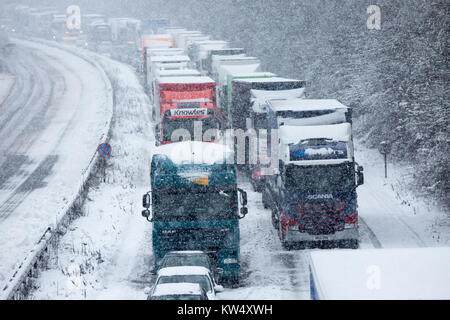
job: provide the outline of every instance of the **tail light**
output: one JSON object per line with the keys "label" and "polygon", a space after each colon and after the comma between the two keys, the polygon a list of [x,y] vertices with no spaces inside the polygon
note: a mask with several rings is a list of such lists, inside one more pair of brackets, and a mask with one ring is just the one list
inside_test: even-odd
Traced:
{"label": "tail light", "polygon": [[349,215],[346,217],[345,218],[345,223],[344,228],[347,229],[354,228],[358,228],[358,213],[354,213],[354,214]]}
{"label": "tail light", "polygon": [[280,222],[282,226],[283,227],[294,226],[298,225],[298,219],[293,217],[288,217],[284,215],[284,212],[283,212],[280,218]]}

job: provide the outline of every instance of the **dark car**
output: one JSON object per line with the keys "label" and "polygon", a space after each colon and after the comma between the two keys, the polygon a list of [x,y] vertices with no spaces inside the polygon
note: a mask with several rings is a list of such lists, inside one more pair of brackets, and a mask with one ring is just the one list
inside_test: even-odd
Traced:
{"label": "dark car", "polygon": [[159,268],[175,267],[184,266],[197,266],[204,267],[210,270],[214,274],[215,269],[209,256],[205,252],[201,251],[174,251],[167,253],[161,261]]}

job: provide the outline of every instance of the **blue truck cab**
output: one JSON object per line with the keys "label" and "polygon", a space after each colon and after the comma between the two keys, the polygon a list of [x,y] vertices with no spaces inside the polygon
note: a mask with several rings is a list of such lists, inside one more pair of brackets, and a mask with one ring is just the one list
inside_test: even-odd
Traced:
{"label": "blue truck cab", "polygon": [[[141,214],[154,224],[152,234],[155,270],[158,270],[160,261],[168,251],[200,250],[209,254],[216,266],[222,270],[219,281],[225,284],[238,285],[240,272],[240,241],[239,222],[247,213],[247,196],[245,192],[237,187],[236,170],[233,160],[233,155],[226,146],[221,144],[192,141],[187,141],[178,143],[157,147],[152,157],[151,166],[151,191],[143,196],[143,205],[145,209]],[[239,211],[239,201],[242,206]]]}
{"label": "blue truck cab", "polygon": [[273,174],[264,176],[263,198],[264,206],[272,208],[272,220],[284,247],[288,249],[294,246],[304,247],[307,243],[321,241],[335,242],[347,247],[357,248],[359,239],[358,228],[357,196],[356,188],[363,183],[363,168],[355,163],[351,122],[351,110],[335,100],[317,100],[296,99],[292,100],[268,101],[268,125],[271,130],[277,129],[277,141],[269,140],[269,144],[278,143],[278,170]]}

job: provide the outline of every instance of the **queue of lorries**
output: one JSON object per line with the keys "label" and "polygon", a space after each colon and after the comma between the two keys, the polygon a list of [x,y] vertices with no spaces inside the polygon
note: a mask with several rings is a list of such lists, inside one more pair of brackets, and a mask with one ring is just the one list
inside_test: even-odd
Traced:
{"label": "queue of lorries", "polygon": [[190,31],[180,28],[167,28],[164,32],[142,38],[142,70],[146,89],[153,104],[156,144],[151,163],[151,190],[143,199],[143,216],[153,223],[153,246],[155,267],[159,275],[167,273],[161,266],[165,256],[175,251],[200,250],[208,255],[213,262],[212,270],[221,270],[216,274],[218,283],[240,285],[239,222],[248,213],[246,192],[238,187],[237,171],[247,175],[255,189],[261,192],[264,206],[271,209],[273,225],[277,230],[283,247],[287,249],[300,248],[315,244],[332,243],[340,247],[357,248],[359,237],[356,187],[363,183],[363,169],[355,163],[352,130],[352,109],[333,99],[306,99],[305,94],[306,81],[285,78],[262,69],[259,58],[247,56],[244,48],[235,48],[227,42],[214,40],[198,31]]}
{"label": "queue of lorries", "polygon": [[[149,299],[211,299],[224,288],[217,283],[233,286],[239,286],[241,269],[239,220],[247,215],[247,193],[238,186],[238,172],[247,176],[256,191],[262,192],[263,205],[271,210],[271,218],[284,248],[289,250],[327,242],[344,247],[357,248],[359,239],[356,187],[363,183],[363,168],[357,165],[354,156],[352,128],[352,109],[333,99],[306,99],[306,81],[288,78],[263,70],[260,59],[247,55],[244,48],[236,48],[226,41],[215,40],[199,31],[191,31],[181,28],[171,28],[165,19],[145,21],[129,18],[107,18],[100,14],[82,15],[82,26],[75,35],[61,24],[63,17],[56,12],[39,10],[19,5],[13,11],[22,25],[41,23],[46,16],[52,21],[49,26],[32,28],[38,36],[49,36],[54,39],[73,36],[87,48],[101,53],[111,40],[112,46],[108,49],[112,57],[131,63],[139,59],[143,82],[151,102],[156,142],[150,163],[151,191],[144,195],[142,215],[153,224],[152,237],[154,267],[157,277],[155,284],[149,291]],[[26,16],[35,18],[25,23]]]}

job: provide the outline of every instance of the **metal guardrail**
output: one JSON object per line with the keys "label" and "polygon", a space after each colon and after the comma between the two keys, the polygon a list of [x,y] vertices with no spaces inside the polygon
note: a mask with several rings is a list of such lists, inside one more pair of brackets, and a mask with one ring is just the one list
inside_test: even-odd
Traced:
{"label": "metal guardrail", "polygon": [[[4,287],[0,289],[0,300],[11,300],[22,299],[26,297],[32,287],[33,279],[37,277],[41,268],[46,264],[52,242],[57,240],[58,236],[73,219],[78,207],[82,205],[83,198],[88,189],[88,185],[91,175],[95,173],[99,164],[99,155],[96,149],[86,168],[82,171],[80,187],[70,203],[61,211],[61,217],[55,226],[50,225],[45,231],[34,247],[22,261]],[[100,64],[80,52],[64,46],[41,39],[23,37],[27,40],[36,42],[68,52],[81,58],[98,69],[107,86],[107,90],[112,93],[113,89],[109,78]],[[113,94],[110,94],[108,103],[111,111],[111,115],[105,123],[105,129],[100,138],[99,143],[109,141],[111,133],[111,126],[114,110],[114,101]]]}

